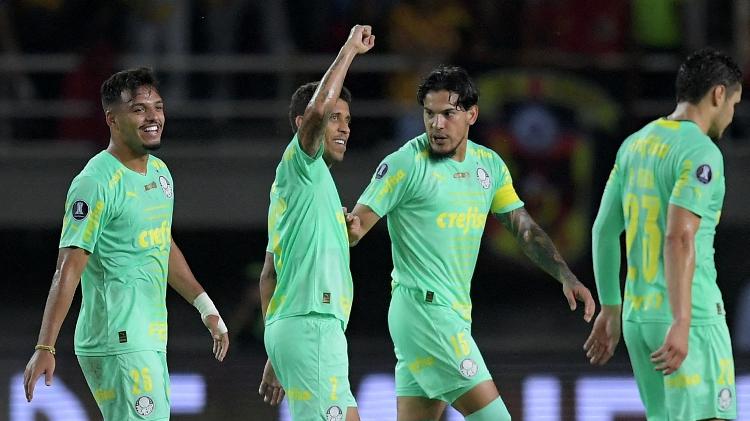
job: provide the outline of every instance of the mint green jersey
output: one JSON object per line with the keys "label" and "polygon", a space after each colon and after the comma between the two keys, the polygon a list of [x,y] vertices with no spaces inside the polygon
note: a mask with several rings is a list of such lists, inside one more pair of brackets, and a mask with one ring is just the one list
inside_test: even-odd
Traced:
{"label": "mint green jersey", "polygon": [[392,274],[393,284],[420,291],[427,301],[450,307],[466,320],[471,320],[471,303],[470,292],[471,282],[488,213],[501,214],[524,206],[514,190],[509,172],[503,161],[494,151],[467,140],[466,158],[461,163],[449,158],[437,159],[431,157],[428,136],[422,134],[407,143],[382,161],[358,202],[369,207],[379,216],[387,216],[388,228],[392,244],[392,256],[394,267]]}
{"label": "mint green jersey", "polygon": [[129,169],[108,152],[102,151],[91,159],[71,184],[67,197],[59,248],[76,247],[91,253],[81,278],[82,303],[75,330],[75,353],[82,356],[99,356],[146,350],[165,351],[167,340],[167,309],[165,304],[174,194],[172,177],[164,162],[153,156],[149,156],[146,176]]}
{"label": "mint green jersey", "polygon": [[344,329],[348,322],[353,296],[347,229],[340,199],[329,169],[322,158],[323,144],[314,157],[308,156],[301,147],[296,134],[287,147],[276,170],[276,176],[271,188],[268,218],[268,231],[269,239],[267,251],[273,253],[277,280],[276,287],[267,309],[266,324],[282,318],[312,313],[329,314],[340,320]]}
{"label": "mint green jersey", "polygon": [[[723,300],[716,281],[717,275],[714,262],[714,238],[722,207],[725,190],[724,166],[721,152],[711,139],[693,122],[661,119],[652,122],[626,139],[620,148],[602,200],[602,208],[611,210],[616,214],[611,223],[618,225],[619,232],[625,231],[628,268],[624,295],[623,316],[625,320],[648,322],[671,322],[672,317],[664,271],[663,249],[668,207],[672,204],[690,211],[701,218],[695,241],[695,269],[692,287],[692,324],[696,325],[713,323],[725,317]],[[603,261],[606,255],[596,259]],[[595,262],[595,268],[603,263]],[[606,275],[617,280],[616,276]]]}

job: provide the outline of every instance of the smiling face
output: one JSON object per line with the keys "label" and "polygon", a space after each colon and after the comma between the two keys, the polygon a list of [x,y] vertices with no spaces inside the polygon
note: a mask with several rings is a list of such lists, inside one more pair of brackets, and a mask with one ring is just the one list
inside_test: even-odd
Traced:
{"label": "smiling face", "polygon": [[158,149],[161,145],[161,138],[165,120],[163,100],[154,86],[144,85],[130,91],[121,91],[121,102],[111,105],[106,111],[106,120],[110,130],[113,142],[128,149],[137,155],[147,154],[149,151]]}
{"label": "smiling face", "polygon": [[349,104],[340,98],[336,103],[330,115],[327,123],[325,132],[324,159],[326,163],[331,164],[343,161],[350,132],[349,125],[351,121],[351,117],[349,109]]}
{"label": "smiling face", "polygon": [[[344,100],[339,97],[329,117],[326,125],[325,132],[323,159],[328,166],[343,161],[347,146],[350,133],[350,127],[351,117],[349,109],[349,104]],[[303,118],[302,114],[295,117],[295,124],[298,128],[302,125]]]}
{"label": "smiling face", "polygon": [[478,116],[478,108],[475,104],[466,110],[457,104],[458,94],[444,90],[430,91],[425,95],[423,105],[423,119],[429,140],[431,155],[437,158],[455,158],[463,161],[470,126],[474,124]]}

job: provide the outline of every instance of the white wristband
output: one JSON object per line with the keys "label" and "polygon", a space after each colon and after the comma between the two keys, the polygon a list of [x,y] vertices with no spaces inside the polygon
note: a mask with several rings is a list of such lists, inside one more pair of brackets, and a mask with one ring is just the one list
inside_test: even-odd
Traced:
{"label": "white wristband", "polygon": [[194,299],[193,304],[195,308],[199,311],[202,320],[204,320],[210,315],[214,315],[219,317],[218,328],[220,333],[226,333],[228,330],[215,305],[206,292],[203,292]]}

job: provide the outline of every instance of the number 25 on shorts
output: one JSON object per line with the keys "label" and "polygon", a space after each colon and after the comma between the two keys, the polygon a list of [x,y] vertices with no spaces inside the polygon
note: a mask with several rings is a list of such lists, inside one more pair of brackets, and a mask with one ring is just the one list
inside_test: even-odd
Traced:
{"label": "number 25 on shorts", "polygon": [[136,395],[145,392],[150,392],[153,387],[152,379],[148,367],[143,367],[140,371],[137,369],[130,369],[130,376],[133,381],[132,390],[132,394]]}

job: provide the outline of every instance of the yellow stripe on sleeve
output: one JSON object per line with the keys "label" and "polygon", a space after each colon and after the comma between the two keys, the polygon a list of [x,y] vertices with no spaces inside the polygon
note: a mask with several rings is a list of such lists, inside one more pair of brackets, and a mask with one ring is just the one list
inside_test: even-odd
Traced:
{"label": "yellow stripe on sleeve", "polygon": [[520,200],[512,184],[508,183],[500,187],[496,192],[493,198],[491,206],[491,212],[495,213],[516,202],[520,201]]}

